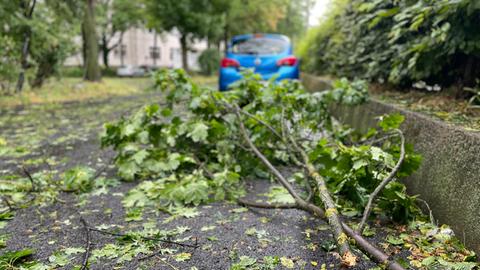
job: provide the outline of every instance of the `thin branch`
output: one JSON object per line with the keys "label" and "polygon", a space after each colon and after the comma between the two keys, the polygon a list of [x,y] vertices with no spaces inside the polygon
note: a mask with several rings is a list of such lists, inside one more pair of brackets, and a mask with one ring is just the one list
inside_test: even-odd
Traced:
{"label": "thin branch", "polygon": [[31,183],[32,188],[31,191],[34,192],[36,191],[36,187],[35,182],[32,176],[28,170],[23,166],[22,165],[22,169],[24,173],[30,181]]}
{"label": "thin branch", "polygon": [[405,138],[402,131],[396,128],[396,132],[400,136],[401,142],[400,156],[395,166],[391,171],[387,177],[380,183],[370,195],[366,208],[365,208],[363,216],[358,228],[357,232],[362,233],[365,226],[367,220],[371,212],[373,205],[374,200],[375,200],[380,192],[382,192],[386,185],[390,183],[394,178],[401,166],[404,160],[405,156]]}
{"label": "thin branch", "polygon": [[286,188],[288,192],[292,195],[297,203],[300,202],[306,203],[294,190],[294,189],[288,181],[270,162],[258,149],[253,143],[250,139],[240,115],[240,109],[236,104],[234,107],[234,112],[236,115],[239,122],[240,130],[243,137],[247,143],[250,148],[254,153],[275,176],[279,181],[282,186]]}
{"label": "thin branch", "polygon": [[238,204],[242,206],[258,208],[267,209],[298,209],[298,206],[295,204],[276,204],[257,202],[255,202],[249,201],[241,198],[237,200]]}
{"label": "thin branch", "polygon": [[[264,126],[268,129],[277,137],[282,141],[285,146],[285,150],[289,153],[289,157],[296,166],[306,169],[305,165],[299,161],[295,155],[295,154],[290,151],[288,143],[285,138],[286,138],[285,133],[285,125],[284,121],[285,109],[282,105],[281,122],[281,129],[282,134],[279,134],[276,130],[276,129],[266,122],[259,119],[253,115],[239,108],[238,107],[239,112],[255,120]],[[307,180],[306,182],[307,190],[308,194],[306,199],[304,200],[308,202],[313,198],[313,192],[309,182]]]}
{"label": "thin branch", "polygon": [[260,119],[254,115],[251,114],[246,111],[240,109],[239,112],[253,119],[259,123],[263,125],[267,128],[276,136],[281,140],[283,141],[284,137],[283,138],[277,130],[270,125],[268,124],[264,121]]}
{"label": "thin branch", "polygon": [[166,257],[165,260],[156,255],[155,257],[160,261],[164,263],[166,265],[170,267],[171,269],[175,270],[179,270],[179,269],[167,261]]}
{"label": "thin branch", "polygon": [[429,212],[429,218],[431,223],[437,225],[435,219],[433,215],[433,213],[427,201],[425,201],[425,200],[418,198],[415,199],[423,203]]}
{"label": "thin branch", "polygon": [[9,211],[13,211],[17,209],[16,208],[12,206],[8,199],[6,197],[2,196],[1,199],[2,197],[2,201],[4,201],[7,206],[9,210]]}
{"label": "thin branch", "polygon": [[82,267],[81,265],[81,270],[85,270],[88,269],[88,262],[90,254],[91,245],[90,234],[90,229],[87,224],[87,223],[83,217],[81,217],[80,220],[85,230],[86,236],[86,243],[85,252],[83,258]]}
{"label": "thin branch", "polygon": [[98,179],[102,173],[106,171],[109,166],[109,165],[113,164],[114,158],[110,158],[109,162],[108,162],[103,166],[97,170],[93,178],[91,179],[94,181]]}
{"label": "thin branch", "polygon": [[391,138],[394,137],[399,136],[395,133],[393,134],[387,134],[386,136],[379,138],[374,138],[366,140],[363,141],[358,143],[357,145],[366,145],[364,144],[372,145],[376,144],[380,142],[382,142]]}
{"label": "thin branch", "polygon": [[200,169],[202,169],[205,173],[210,179],[214,179],[214,174],[206,167],[204,162],[201,162],[199,158],[195,155],[192,155],[193,158],[198,165]]}

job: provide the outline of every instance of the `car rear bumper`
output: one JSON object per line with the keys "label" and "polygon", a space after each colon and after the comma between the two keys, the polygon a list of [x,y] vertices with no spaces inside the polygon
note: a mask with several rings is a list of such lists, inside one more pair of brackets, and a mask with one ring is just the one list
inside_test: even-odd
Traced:
{"label": "car rear bumper", "polygon": [[[219,91],[226,91],[234,83],[242,78],[242,74],[238,69],[234,68],[221,68],[219,76]],[[275,77],[275,81],[279,81],[291,79],[299,79],[299,66],[294,66],[292,67],[281,67],[277,72],[271,73],[266,73],[258,72],[261,76],[263,80],[269,80]]]}

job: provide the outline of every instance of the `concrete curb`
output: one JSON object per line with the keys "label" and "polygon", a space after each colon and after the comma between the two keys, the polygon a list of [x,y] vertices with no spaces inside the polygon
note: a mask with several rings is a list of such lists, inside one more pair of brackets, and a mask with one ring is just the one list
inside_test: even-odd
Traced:
{"label": "concrete curb", "polygon": [[[341,121],[361,131],[365,131],[376,126],[376,116],[398,112],[405,116],[405,121],[401,128],[404,132],[408,143],[414,144],[415,150],[423,156],[423,161],[419,170],[411,176],[402,180],[406,184],[409,194],[419,194],[421,198],[427,201],[433,212],[434,217],[441,223],[449,224],[455,232],[457,237],[478,253],[480,252],[480,132],[469,131],[432,119],[427,116],[404,109],[374,99],[360,106],[337,106],[332,109],[332,113]],[[325,90],[330,82],[305,73],[302,77],[306,89],[310,91],[318,91]]]}

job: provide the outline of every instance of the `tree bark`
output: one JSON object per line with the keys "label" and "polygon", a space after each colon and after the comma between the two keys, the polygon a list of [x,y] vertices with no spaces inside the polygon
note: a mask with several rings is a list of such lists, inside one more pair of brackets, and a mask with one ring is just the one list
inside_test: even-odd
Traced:
{"label": "tree bark", "polygon": [[182,34],[180,40],[181,49],[182,59],[182,66],[185,71],[189,72],[188,59],[188,51],[187,36],[186,34]]}
{"label": "tree bark", "polygon": [[90,81],[101,81],[101,73],[100,68],[98,62],[98,43],[96,31],[95,12],[95,0],[86,0],[84,19],[82,27],[83,27],[85,50],[85,57],[84,61],[85,67],[85,72],[84,79]]}
{"label": "tree bark", "polygon": [[109,56],[110,50],[108,46],[108,41],[105,33],[103,33],[102,36],[101,46],[103,62],[106,69],[107,68],[108,70],[109,66]]}
{"label": "tree bark", "polygon": [[[22,48],[21,57],[21,67],[16,87],[16,92],[22,92],[25,80],[25,73],[28,68],[28,56],[30,48],[31,38],[31,28],[28,26],[26,26],[24,31],[24,40]],[[32,17],[33,13],[36,3],[36,0],[33,0],[32,6],[29,5],[29,1],[23,2],[22,6],[24,7],[25,11],[25,16],[29,21]]]}
{"label": "tree bark", "polygon": [[54,74],[55,70],[55,68],[54,67],[58,60],[54,51],[53,51],[46,53],[39,62],[35,77],[31,83],[31,87],[34,88],[39,88],[43,86],[43,84],[47,78]]}

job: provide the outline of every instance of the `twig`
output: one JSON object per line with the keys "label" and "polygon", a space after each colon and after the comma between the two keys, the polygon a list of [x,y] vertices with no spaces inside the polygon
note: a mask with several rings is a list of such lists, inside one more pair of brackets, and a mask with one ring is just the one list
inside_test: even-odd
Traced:
{"label": "twig", "polygon": [[[284,136],[283,140],[286,145],[286,148],[289,149],[289,145],[286,139],[284,138],[287,138],[287,130],[289,131],[288,125],[286,122],[285,124],[286,120],[284,117],[284,108],[282,105],[282,119],[281,117],[282,125],[282,135]],[[295,155],[295,153],[291,153],[291,152],[292,151],[288,150],[289,154],[290,157],[295,164],[300,167],[303,167],[305,175],[305,176],[309,175],[307,166],[299,161]],[[306,180],[306,184],[308,193],[309,193],[306,201],[311,202],[314,194],[314,192],[310,182],[307,178]]]}
{"label": "twig", "polygon": [[198,164],[199,168],[203,170],[210,179],[214,179],[214,175],[207,167],[206,169],[205,163],[200,161],[200,159],[195,155],[192,156],[196,163]]}
{"label": "twig", "polygon": [[285,138],[281,135],[279,134],[277,130],[270,125],[268,124],[264,121],[260,119],[254,115],[251,114],[245,111],[240,109],[239,112],[255,120],[259,123],[263,125],[269,129],[272,133],[280,139],[282,140]]}
{"label": "twig", "polygon": [[[268,129],[277,137],[282,141],[285,146],[285,150],[289,153],[289,157],[296,166],[306,169],[305,165],[298,160],[294,153],[291,153],[288,143],[285,138],[286,138],[285,133],[285,125],[284,121],[285,109],[282,105],[282,112],[280,122],[281,120],[281,135],[268,123],[241,109],[237,106],[234,110],[238,110],[241,113],[255,120],[264,126]],[[305,201],[310,202],[313,197],[313,191],[308,180],[306,183],[308,195]],[[232,108],[232,105],[227,105],[226,108]]]}
{"label": "twig", "polygon": [[365,141],[361,144],[367,144],[372,145],[389,139],[393,137],[395,137],[398,135],[396,134],[389,134],[385,136],[380,138],[368,140]]}
{"label": "twig", "polygon": [[22,165],[22,169],[24,173],[30,181],[31,182],[32,190],[30,191],[34,192],[36,191],[36,187],[35,182],[32,176],[28,170],[23,166]]}
{"label": "twig", "polygon": [[154,256],[166,265],[170,267],[174,270],[180,270],[177,268],[166,260],[166,259],[164,260],[158,256],[156,256],[158,255]]}
{"label": "twig", "polygon": [[[144,236],[136,235],[139,237],[145,240],[162,242],[165,243],[172,244],[184,247],[198,248],[198,243],[195,243],[195,245],[186,244],[174,241],[167,240]],[[94,228],[89,226],[90,227],[88,227],[90,231],[93,231],[108,235],[120,237],[131,236],[131,235],[119,233],[116,233],[104,230]]]}
{"label": "twig", "polygon": [[243,137],[247,143],[249,147],[254,153],[275,176],[278,179],[282,186],[286,188],[289,193],[293,196],[296,202],[302,204],[306,203],[294,190],[288,181],[283,176],[269,161],[258,149],[253,143],[249,137],[243,122],[240,115],[240,109],[238,106],[234,106],[234,111],[239,121],[240,130]]}
{"label": "twig", "polygon": [[83,217],[81,217],[80,220],[85,230],[86,234],[86,238],[87,244],[86,242],[85,252],[83,258],[82,267],[79,269],[83,270],[88,269],[88,262],[90,254],[91,245],[90,234],[90,229],[87,224],[87,223]]}
{"label": "twig", "polygon": [[425,200],[419,198],[415,198],[419,201],[423,203],[424,203],[424,204],[429,212],[429,218],[431,223],[437,225],[435,219],[433,215],[433,213],[429,205]]}
{"label": "twig", "polygon": [[112,164],[114,160],[114,158],[110,158],[109,162],[108,162],[103,166],[99,169],[97,170],[93,178],[92,179],[93,181],[97,180],[98,176],[99,178],[101,174],[107,170],[108,166]]}
{"label": "twig", "polygon": [[271,209],[298,209],[298,206],[295,204],[275,204],[256,202],[248,201],[244,199],[241,198],[236,201],[242,206],[247,206],[256,208]]}
{"label": "twig", "polygon": [[9,210],[9,211],[13,211],[17,209],[16,208],[12,206],[8,199],[6,197],[2,196],[2,200],[4,201],[7,206]]}
{"label": "twig", "polygon": [[370,195],[367,205],[364,211],[362,219],[358,227],[357,232],[362,233],[365,226],[367,220],[371,212],[374,201],[380,192],[382,192],[386,185],[392,181],[400,168],[404,160],[405,156],[405,138],[402,131],[396,128],[396,132],[400,136],[401,142],[400,157],[396,164],[389,174],[375,189]]}

